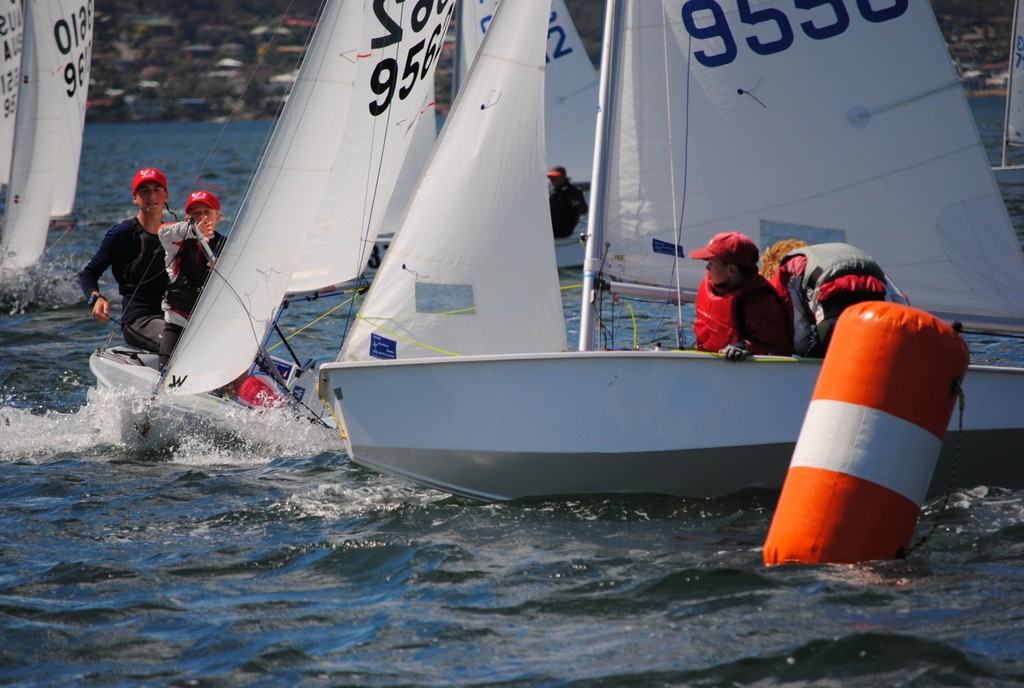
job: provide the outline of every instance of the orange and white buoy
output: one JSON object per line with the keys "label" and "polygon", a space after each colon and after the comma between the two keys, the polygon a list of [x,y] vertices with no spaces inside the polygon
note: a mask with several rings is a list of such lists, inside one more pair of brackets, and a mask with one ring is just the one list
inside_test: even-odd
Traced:
{"label": "orange and white buoy", "polygon": [[896,558],[909,546],[957,397],[957,387],[967,370],[969,355],[963,339],[947,324],[922,311],[891,302],[875,301],[852,305],[840,317],[809,406],[763,550],[765,565],[792,563],[845,563]]}

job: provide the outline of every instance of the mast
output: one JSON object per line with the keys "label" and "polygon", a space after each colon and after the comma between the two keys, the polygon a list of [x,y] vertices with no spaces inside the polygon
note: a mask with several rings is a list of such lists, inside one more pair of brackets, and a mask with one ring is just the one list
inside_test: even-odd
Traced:
{"label": "mast", "polygon": [[1019,33],[1018,21],[1020,5],[1024,0],[1018,0],[1014,6],[1008,64],[1008,76],[1003,129],[1001,166],[1007,167],[1007,156],[1009,145],[1011,104],[1013,100],[1015,49]]}
{"label": "mast", "polygon": [[593,350],[595,337],[597,286],[604,253],[603,240],[608,182],[606,157],[615,123],[615,99],[618,95],[618,81],[620,66],[619,52],[621,48],[620,34],[623,11],[626,0],[608,0],[605,18],[605,30],[602,48],[601,75],[591,190],[591,209],[588,219],[586,242],[586,256],[583,268],[583,280],[579,342],[578,350],[582,351]]}

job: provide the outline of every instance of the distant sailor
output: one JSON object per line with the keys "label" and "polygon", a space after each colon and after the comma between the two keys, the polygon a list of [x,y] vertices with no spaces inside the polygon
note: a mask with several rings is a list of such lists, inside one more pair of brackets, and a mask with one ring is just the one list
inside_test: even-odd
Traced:
{"label": "distant sailor", "polygon": [[559,166],[552,169],[547,175],[552,188],[549,197],[549,202],[554,238],[560,238],[570,236],[578,225],[581,216],[589,210],[582,190],[570,180],[564,167]]}
{"label": "distant sailor", "polygon": [[122,300],[120,324],[125,341],[130,345],[152,352],[157,352],[163,327],[163,311],[160,304],[169,281],[164,268],[164,252],[157,235],[163,220],[163,212],[169,197],[165,175],[155,168],[143,168],[135,174],[132,184],[132,200],[140,208],[136,216],[116,225],[107,232],[93,257],[78,275],[78,281],[91,309],[92,317],[99,322],[108,322],[111,317],[109,300],[100,292],[99,279],[109,267],[117,283]]}

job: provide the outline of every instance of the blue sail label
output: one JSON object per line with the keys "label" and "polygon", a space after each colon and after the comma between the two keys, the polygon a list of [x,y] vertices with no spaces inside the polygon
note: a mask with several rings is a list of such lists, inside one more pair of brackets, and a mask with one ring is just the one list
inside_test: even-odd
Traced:
{"label": "blue sail label", "polygon": [[371,334],[369,349],[369,356],[381,359],[397,359],[397,343],[395,340],[386,338],[376,334]]}
{"label": "blue sail label", "polygon": [[682,246],[663,241],[653,237],[653,253],[667,255],[683,258],[681,257],[685,257],[685,253]]}

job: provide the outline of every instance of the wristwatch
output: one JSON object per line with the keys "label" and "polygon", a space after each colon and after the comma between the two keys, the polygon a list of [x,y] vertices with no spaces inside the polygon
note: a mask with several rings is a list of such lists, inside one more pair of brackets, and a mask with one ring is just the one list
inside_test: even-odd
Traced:
{"label": "wristwatch", "polygon": [[87,303],[89,307],[93,307],[99,298],[105,298],[101,293],[94,293],[89,296]]}

